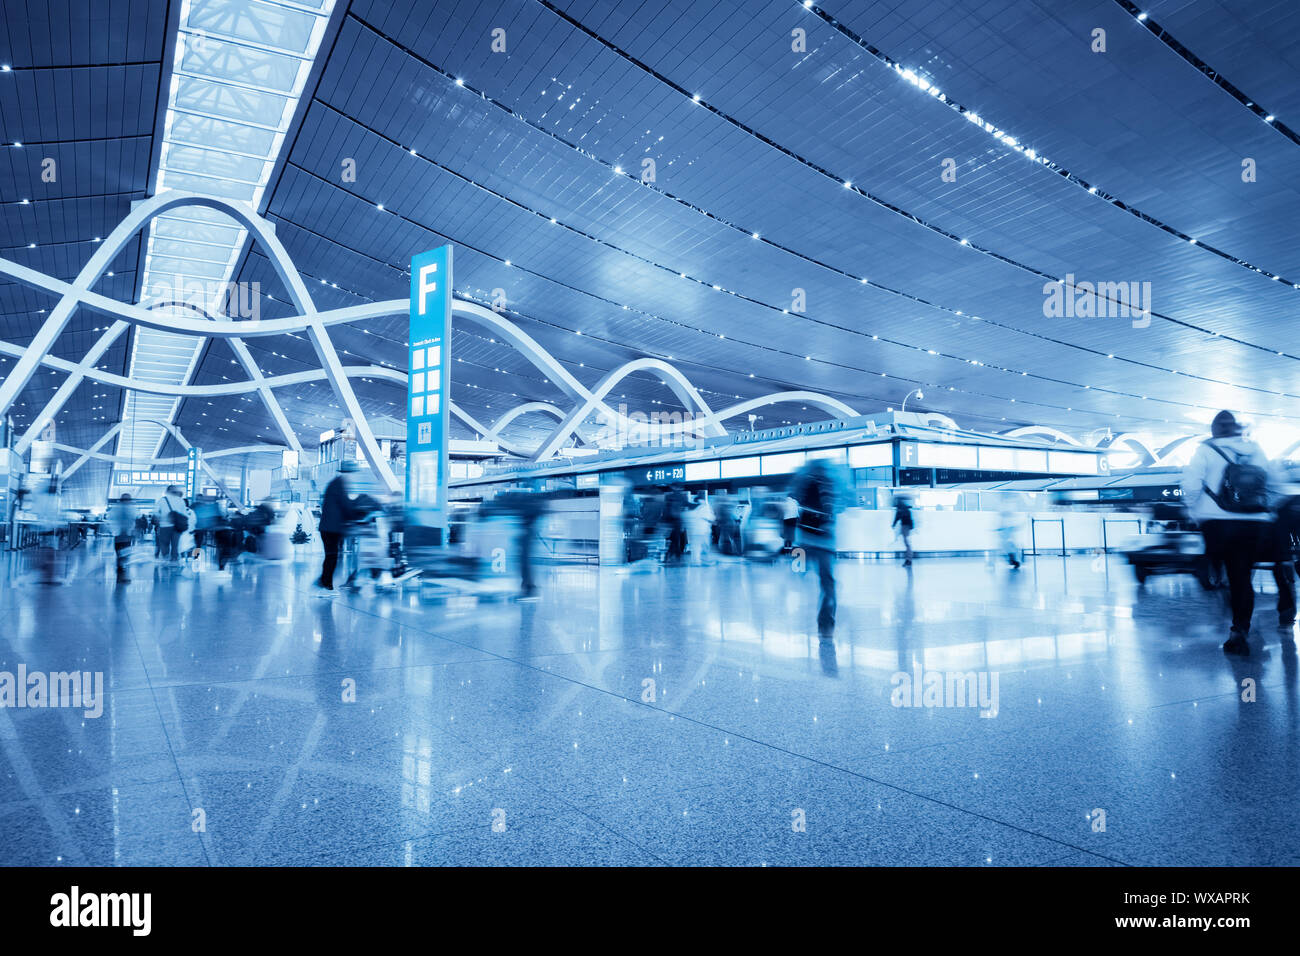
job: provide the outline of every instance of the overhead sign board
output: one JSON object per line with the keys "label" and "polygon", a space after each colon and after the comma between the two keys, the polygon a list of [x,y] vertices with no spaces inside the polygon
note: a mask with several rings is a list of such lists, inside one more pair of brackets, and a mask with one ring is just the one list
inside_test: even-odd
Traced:
{"label": "overhead sign board", "polygon": [[627,473],[629,478],[638,485],[645,485],[668,484],[685,481],[686,473],[686,467],[684,463],[674,464],[647,466],[631,469]]}
{"label": "overhead sign board", "polygon": [[129,471],[116,471],[114,478],[114,483],[119,486],[148,485],[164,485],[179,484],[186,480],[186,472]]}

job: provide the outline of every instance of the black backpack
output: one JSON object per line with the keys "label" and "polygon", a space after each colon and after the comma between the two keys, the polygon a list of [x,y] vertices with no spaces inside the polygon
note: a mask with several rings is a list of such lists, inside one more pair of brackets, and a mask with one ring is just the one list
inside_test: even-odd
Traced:
{"label": "black backpack", "polygon": [[1232,458],[1225,450],[1211,442],[1206,443],[1227,461],[1217,494],[1205,488],[1214,502],[1224,511],[1234,513],[1258,513],[1268,511],[1268,474],[1261,466]]}
{"label": "black backpack", "polygon": [[798,523],[802,529],[815,533],[823,533],[829,518],[823,478],[818,475],[809,475],[802,488],[798,501],[800,508]]}
{"label": "black backpack", "polygon": [[[187,515],[183,512],[178,510],[172,509],[168,516],[171,525],[174,531],[178,534],[183,533],[189,529],[189,521]],[[164,500],[170,510],[171,504],[169,496],[164,496]]]}

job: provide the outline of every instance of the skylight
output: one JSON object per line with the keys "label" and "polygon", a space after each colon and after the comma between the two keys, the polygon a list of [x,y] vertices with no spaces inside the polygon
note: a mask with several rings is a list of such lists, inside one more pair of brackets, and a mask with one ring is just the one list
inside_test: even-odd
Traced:
{"label": "skylight", "polygon": [[[246,203],[254,213],[262,199],[320,45],[335,0],[182,0],[155,193],[180,190]],[[148,231],[140,304],[183,302],[214,314],[226,311],[228,286],[247,233],[231,217],[205,207],[182,207],[156,218]],[[133,341],[129,372],[132,379],[178,385],[188,381],[203,350],[203,339],[140,328]],[[146,466],[160,452],[166,429],[143,420],[172,421],[181,400],[128,392],[123,412],[124,428],[119,437],[118,454]]]}

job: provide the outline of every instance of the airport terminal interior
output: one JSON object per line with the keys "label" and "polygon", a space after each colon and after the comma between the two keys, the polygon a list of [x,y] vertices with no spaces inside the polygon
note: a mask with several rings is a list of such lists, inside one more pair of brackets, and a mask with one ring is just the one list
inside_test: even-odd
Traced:
{"label": "airport terminal interior", "polygon": [[0,864],[15,866],[1276,866],[1300,864],[1300,677],[1295,640],[1295,572],[1300,551],[1300,242],[1300,6],[1215,0],[194,0],[0,0]]}

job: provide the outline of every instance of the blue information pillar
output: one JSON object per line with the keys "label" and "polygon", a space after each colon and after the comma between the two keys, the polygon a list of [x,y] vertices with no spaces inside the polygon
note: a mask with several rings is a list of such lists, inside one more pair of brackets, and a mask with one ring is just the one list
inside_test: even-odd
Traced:
{"label": "blue information pillar", "polygon": [[440,530],[440,540],[445,542],[448,522],[447,495],[449,434],[449,388],[451,312],[452,247],[447,245],[414,256],[411,263],[411,296],[409,329],[407,431],[405,494],[408,527],[407,544],[412,543],[412,526]]}
{"label": "blue information pillar", "polygon": [[193,502],[196,497],[199,485],[198,474],[201,463],[201,449],[192,446],[187,453],[187,465],[185,487],[185,497]]}

